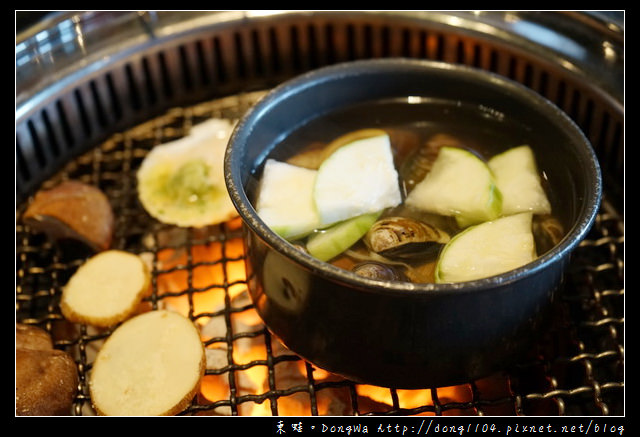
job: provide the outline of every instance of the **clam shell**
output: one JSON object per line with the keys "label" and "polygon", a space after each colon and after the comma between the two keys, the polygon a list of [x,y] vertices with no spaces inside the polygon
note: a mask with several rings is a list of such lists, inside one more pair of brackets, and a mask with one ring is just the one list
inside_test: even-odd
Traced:
{"label": "clam shell", "polygon": [[365,244],[375,253],[388,257],[400,257],[404,258],[419,255],[432,250],[449,241],[450,237],[445,231],[441,230],[436,227],[421,221],[407,217],[386,217],[377,221],[371,228],[365,237]]}

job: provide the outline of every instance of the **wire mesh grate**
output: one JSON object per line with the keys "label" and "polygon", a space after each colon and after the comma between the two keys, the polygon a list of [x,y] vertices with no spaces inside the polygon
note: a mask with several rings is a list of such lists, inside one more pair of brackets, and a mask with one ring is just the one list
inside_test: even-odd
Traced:
{"label": "wire mesh grate", "polygon": [[[111,137],[98,147],[68,163],[62,171],[44,184],[43,189],[69,178],[96,185],[107,194],[116,213],[113,247],[141,254],[152,269],[152,289],[141,310],[171,308],[189,316],[200,329],[207,356],[207,368],[200,391],[182,415],[485,415],[621,415],[624,411],[624,231],[622,218],[606,199],[594,227],[574,254],[549,332],[521,364],[488,377],[457,386],[411,390],[389,389],[358,384],[314,367],[286,349],[263,325],[248,298],[240,220],[202,229],[183,229],[160,224],[149,217],[138,202],[134,174],[151,147],[186,135],[192,125],[210,118],[237,119],[264,93],[258,92],[206,102],[193,107],[172,109],[162,116]],[[103,331],[86,325],[73,325],[63,320],[58,305],[63,286],[88,255],[77,248],[53,244],[21,223],[19,216],[26,204],[19,207],[16,234],[16,321],[41,326],[52,334],[56,347],[69,351],[77,362],[80,380],[72,415],[93,415],[88,382],[94,356],[115,327]]]}

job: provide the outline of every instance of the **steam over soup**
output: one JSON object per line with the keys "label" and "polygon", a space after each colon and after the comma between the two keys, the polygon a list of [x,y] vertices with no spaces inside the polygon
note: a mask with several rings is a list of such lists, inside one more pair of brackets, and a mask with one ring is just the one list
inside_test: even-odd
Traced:
{"label": "steam over soup", "polygon": [[453,102],[411,97],[360,104],[320,117],[293,131],[274,147],[262,166],[253,196],[253,203],[260,217],[275,233],[319,259],[373,279],[417,282],[462,282],[500,274],[527,264],[557,244],[564,234],[548,182],[535,154],[536,134],[507,116],[489,109]]}

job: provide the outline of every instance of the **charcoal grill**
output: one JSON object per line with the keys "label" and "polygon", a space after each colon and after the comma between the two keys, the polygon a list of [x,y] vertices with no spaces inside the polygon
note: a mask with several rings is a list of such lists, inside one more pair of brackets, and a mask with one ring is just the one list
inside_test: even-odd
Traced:
{"label": "charcoal grill", "polygon": [[[152,309],[174,304],[211,335],[204,340],[210,357],[202,389],[182,415],[519,415],[580,416],[624,414],[624,216],[623,195],[624,145],[624,25],[609,15],[577,12],[274,12],[118,12],[56,13],[18,37],[16,52],[16,320],[44,328],[53,334],[56,347],[66,350],[77,360],[80,381],[72,415],[93,415],[87,382],[95,352],[110,332],[65,322],[58,307],[62,287],[88,254],[54,244],[22,223],[20,216],[38,189],[50,187],[67,178],[98,185],[108,195],[117,216],[113,247],[142,254],[152,266],[152,294],[144,300]],[[145,155],[153,146],[188,134],[190,127],[209,118],[237,119],[273,86],[304,71],[341,61],[382,57],[423,58],[470,65],[509,77],[537,91],[568,112],[591,141],[602,164],[605,186],[603,204],[592,231],[574,254],[548,333],[521,363],[489,377],[454,387],[430,387],[412,391],[364,386],[321,371],[285,349],[256,318],[246,294],[246,281],[234,272],[244,264],[238,220],[201,230],[173,228],[156,222],[145,213],[136,196],[135,173]],[[205,296],[214,296],[215,305],[201,306]],[[217,271],[203,283],[202,272]]]}

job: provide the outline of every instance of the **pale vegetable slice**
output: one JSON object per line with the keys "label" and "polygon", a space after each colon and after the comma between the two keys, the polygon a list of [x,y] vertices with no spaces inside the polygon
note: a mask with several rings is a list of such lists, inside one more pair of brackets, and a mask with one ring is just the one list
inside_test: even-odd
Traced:
{"label": "pale vegetable slice", "polygon": [[211,119],[199,125],[195,125],[191,134],[180,139],[156,146],[147,154],[137,173],[138,192],[140,201],[147,212],[161,222],[184,227],[202,227],[223,222],[237,216],[237,212],[228,194],[224,179],[223,162],[227,144],[233,128],[233,122],[222,119]]}
{"label": "pale vegetable slice", "polygon": [[91,371],[89,384],[92,401],[97,412],[102,415],[123,416],[147,416],[174,415],[184,410],[197,392],[201,378],[204,374],[206,360],[203,345],[196,327],[190,320],[178,313],[166,310],[159,310],[144,313],[128,320],[118,327],[105,342],[96,357]]}
{"label": "pale vegetable slice", "polygon": [[489,160],[488,164],[494,175],[496,183],[502,195],[502,215],[509,215],[521,212],[529,211],[535,214],[551,214],[551,205],[541,184],[541,180],[533,151],[528,145],[515,147],[495,156]]}
{"label": "pale vegetable slice", "polygon": [[355,131],[351,131],[336,138],[326,145],[316,146],[290,157],[287,161],[287,163],[308,168],[317,170],[325,159],[339,148],[358,140],[375,136],[386,135],[385,131],[381,129],[370,128],[360,129]]}
{"label": "pale vegetable slice", "polygon": [[316,232],[310,236],[306,246],[308,252],[313,256],[323,261],[329,261],[343,252],[352,246],[364,236],[380,216],[380,212],[377,212],[354,217],[338,223],[326,229]]}
{"label": "pale vegetable slice", "polygon": [[377,212],[389,207],[397,206],[401,201],[398,174],[395,168],[389,136],[385,134],[356,140],[339,148],[324,160],[318,171],[314,195],[318,213],[323,227],[361,215]]}
{"label": "pale vegetable slice", "polygon": [[120,250],[108,250],[99,253],[88,259],[71,277],[63,290],[60,304],[61,312],[68,321],[88,324],[99,327],[106,327],[111,326],[128,318],[136,311],[144,295],[148,291],[150,283],[150,273],[144,261],[138,255]]}
{"label": "pale vegetable slice", "polygon": [[327,146],[322,149],[322,152],[320,164],[321,164],[331,155],[340,148],[360,140],[376,137],[388,137],[388,134],[384,130],[375,128],[366,128],[348,132],[332,140]]}
{"label": "pale vegetable slice", "polygon": [[501,214],[502,195],[496,185],[491,171],[485,162],[472,153],[464,149],[451,147],[442,147],[435,161],[431,170],[422,181],[417,184],[407,197],[406,204],[410,207],[432,213],[455,217],[459,225],[463,227],[495,219]]}
{"label": "pale vegetable slice", "polygon": [[256,202],[257,213],[261,218],[274,232],[288,240],[302,238],[320,226],[320,221],[313,197],[313,192],[317,171],[289,164],[272,159],[268,159],[265,164]]}
{"label": "pale vegetable slice", "polygon": [[444,247],[437,264],[435,278],[437,283],[445,283],[471,281],[504,273],[522,266],[532,261],[536,258],[535,244],[532,229],[532,214],[527,212],[499,218],[495,220],[469,227],[457,235]]}

